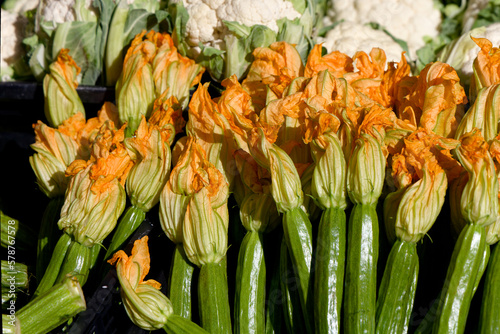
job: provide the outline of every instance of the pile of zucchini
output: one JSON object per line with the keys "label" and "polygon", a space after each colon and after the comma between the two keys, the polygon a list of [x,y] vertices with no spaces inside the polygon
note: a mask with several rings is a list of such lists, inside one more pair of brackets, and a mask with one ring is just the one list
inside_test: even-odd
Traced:
{"label": "pile of zucchini", "polygon": [[[38,333],[58,330],[85,308],[82,298],[91,272],[100,277],[115,270],[106,263],[120,248],[130,252],[131,237],[142,222],[153,216],[173,245],[161,255],[170,265],[164,297],[140,290],[150,269],[167,263],[139,259],[129,273],[138,283],[130,288],[119,273],[123,303],[133,324],[148,330],[163,329],[170,333],[467,333],[500,333],[500,205],[500,51],[481,39],[470,87],[463,87],[454,68],[442,62],[429,63],[420,73],[414,75],[403,53],[400,63],[386,63],[384,50],[374,48],[369,55],[361,51],[351,58],[338,52],[324,55],[316,44],[305,64],[294,46],[282,41],[255,50],[249,76],[240,82],[234,76],[224,80],[218,90],[212,90],[199,65],[165,58],[164,35],[138,34],[125,58],[123,75],[117,86],[118,106],[108,102],[93,120],[79,114],[80,103],[67,116],[52,99],[77,88],[61,81],[60,69],[52,68],[46,114],[64,116],[60,124],[37,125],[36,157],[31,162],[41,185],[51,170],[39,167],[59,157],[55,149],[79,116],[85,127],[100,121],[88,144],[88,156],[64,163],[66,190],[53,195],[48,187],[43,191],[51,198],[38,237],[38,255],[33,299],[17,311],[19,317],[11,323],[4,313],[4,330]],[[194,66],[188,80],[183,73],[169,87],[184,85],[179,91],[191,90],[189,105],[184,110],[176,98],[158,89],[161,85],[153,74],[164,60],[163,69]],[[62,314],[54,321],[38,327],[25,314],[44,317],[46,308]],[[10,229],[13,219],[2,214],[2,247]],[[476,321],[467,319],[474,298],[480,306]],[[15,227],[19,243],[36,232]],[[51,150],[43,150],[44,138],[53,138]],[[67,93],[66,108],[77,96]],[[73,307],[66,305],[73,299],[79,303]],[[439,248],[440,242],[452,246]]]}

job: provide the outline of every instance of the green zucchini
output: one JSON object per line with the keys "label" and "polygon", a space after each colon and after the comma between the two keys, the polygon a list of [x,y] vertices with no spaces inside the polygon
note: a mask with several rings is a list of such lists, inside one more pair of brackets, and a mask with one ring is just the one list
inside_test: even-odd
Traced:
{"label": "green zucchini", "polygon": [[171,314],[168,318],[166,323],[164,327],[165,332],[169,334],[200,334],[209,333],[195,323],[190,320],[176,314]]}
{"label": "green zucchini", "polygon": [[175,314],[176,314],[187,319],[191,319],[191,314],[192,310],[191,305],[191,298],[192,300],[191,291],[192,279],[195,266],[188,260],[185,254],[184,249],[182,244],[177,244],[173,254],[173,256],[170,273],[169,290],[169,298],[172,304]]}
{"label": "green zucchini", "polygon": [[302,312],[304,316],[307,332],[312,334],[314,326],[313,316],[314,310],[314,303],[312,289],[314,281],[310,279],[311,274],[312,256],[312,227],[307,215],[301,208],[295,208],[292,210],[284,213],[283,218],[283,225],[284,235],[286,242],[296,280],[298,281],[299,294]]}
{"label": "green zucchini", "polygon": [[58,196],[50,200],[43,214],[38,236],[37,253],[36,270],[36,274],[38,277],[42,277],[50,261],[52,253],[60,235],[60,231],[57,225],[60,216],[60,212],[64,202],[64,196]]}
{"label": "green zucchini", "polygon": [[498,243],[492,247],[491,254],[485,275],[483,295],[480,314],[479,327],[480,334],[500,333],[500,318],[499,314],[500,310],[500,247]]}
{"label": "green zucchini", "polygon": [[56,244],[52,253],[51,259],[45,271],[43,276],[38,278],[39,282],[36,290],[34,293],[33,298],[34,298],[43,293],[52,287],[56,281],[64,261],[69,248],[73,241],[71,236],[66,233],[63,233]]}
{"label": "green zucchini", "polygon": [[467,317],[471,301],[478,282],[483,273],[481,269],[483,265],[485,250],[488,246],[486,242],[486,233],[484,227],[474,224],[468,224],[461,232],[455,245],[448,269],[446,279],[440,297],[433,328],[433,333],[463,333],[465,329]]}
{"label": "green zucchini", "polygon": [[[283,294],[281,288],[281,278],[280,280],[281,269],[279,263],[281,252],[275,252],[276,247],[271,247],[271,255],[265,250],[264,255],[266,259],[272,258],[272,263],[270,264],[266,261],[268,267],[271,271],[270,277],[269,290],[267,294],[266,306],[266,325],[265,334],[279,334],[283,331],[282,327],[283,317]],[[285,247],[284,253],[288,256],[288,251]],[[282,237],[282,244],[286,245]]]}
{"label": "green zucchini", "polygon": [[378,294],[376,314],[376,332],[380,334],[393,333],[406,333],[408,330],[408,326],[413,306],[417,283],[419,267],[419,260],[417,252],[416,243],[412,242],[408,242],[398,239],[394,244],[389,255],[384,272]]}
{"label": "green zucchini", "polygon": [[374,333],[376,328],[375,318],[376,308],[377,270],[379,229],[376,208],[376,204],[355,204],[352,209],[349,219],[347,237],[347,251],[345,275],[344,302],[344,329],[345,333]]}
{"label": "green zucchini", "polygon": [[56,280],[57,283],[62,282],[66,276],[74,276],[79,282],[82,287],[86,282],[88,277],[92,259],[91,252],[91,248],[82,245],[74,240],[69,247],[67,252],[63,263],[59,271],[58,276]]}
{"label": "green zucchini", "polygon": [[113,235],[112,239],[105,256],[106,260],[113,256],[115,252],[122,249],[125,243],[134,232],[145,219],[146,213],[141,209],[137,207],[132,205],[126,211],[122,216],[118,223]]}
{"label": "green zucchini", "polygon": [[280,268],[281,288],[283,299],[284,318],[287,331],[287,333],[306,333],[307,331],[303,314],[301,308],[301,304],[299,294],[299,289],[291,263],[290,255],[284,238],[283,237],[280,250]]}
{"label": "green zucchini", "polygon": [[234,333],[264,333],[265,329],[265,306],[266,284],[266,271],[261,234],[254,231],[248,231],[243,240],[240,247],[236,272],[235,287],[234,318]]}
{"label": "green zucchini", "polygon": [[210,263],[202,265],[200,269],[198,285],[199,308],[202,327],[210,333],[214,333],[223,334],[232,332],[231,318],[228,295],[228,288],[226,268],[226,261],[223,260],[218,263]]}
{"label": "green zucchini", "polygon": [[314,307],[315,333],[340,333],[342,300],[343,292],[345,263],[346,243],[346,219],[345,210],[338,208],[327,208],[322,214],[317,233],[317,243],[315,256],[314,293]]}

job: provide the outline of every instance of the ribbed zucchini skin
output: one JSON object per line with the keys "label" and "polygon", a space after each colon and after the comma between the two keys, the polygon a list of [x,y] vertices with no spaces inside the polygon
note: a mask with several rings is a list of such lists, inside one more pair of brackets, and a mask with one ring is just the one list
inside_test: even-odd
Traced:
{"label": "ribbed zucchini skin", "polygon": [[41,278],[50,262],[52,253],[57,242],[59,236],[61,232],[58,228],[57,223],[59,219],[61,209],[64,203],[64,196],[58,196],[50,200],[43,214],[38,236],[37,252],[36,271],[36,275]]}
{"label": "ribbed zucchini skin", "polygon": [[187,319],[191,319],[192,311],[191,303],[192,295],[191,296],[192,281],[194,269],[194,266],[186,257],[182,244],[177,244],[173,254],[170,272],[169,291],[169,298],[172,304],[175,314]]}
{"label": "ribbed zucchini skin", "polygon": [[244,237],[240,247],[235,282],[236,286],[235,291],[234,318],[234,333],[265,333],[265,307],[266,285],[266,271],[261,234],[254,231],[249,231]]}
{"label": "ribbed zucchini skin", "polygon": [[338,208],[328,208],[322,214],[317,233],[317,243],[315,257],[314,290],[314,309],[315,333],[340,333],[342,300],[343,293],[346,247],[346,219],[345,210]]}
{"label": "ribbed zucchini skin", "polygon": [[165,332],[169,334],[203,334],[208,332],[190,320],[175,314],[171,314],[168,318],[166,325],[164,327]]}
{"label": "ribbed zucchini skin", "polygon": [[201,266],[199,276],[198,287],[199,307],[202,328],[211,333],[218,333],[223,334],[232,332],[231,318],[228,295],[228,289],[226,267],[226,261],[223,260],[216,264],[212,263],[205,264]]}
{"label": "ribbed zucchini skin", "polygon": [[123,248],[124,244],[144,220],[147,214],[141,209],[135,206],[130,206],[125,212],[122,216],[117,225],[115,230],[110,244],[106,253],[105,258],[106,259],[110,258],[115,252]]}
{"label": "ribbed zucchini skin", "polygon": [[82,286],[86,283],[92,263],[91,248],[82,245],[74,240],[69,247],[67,252],[63,263],[60,269],[59,274],[55,283],[59,283],[68,275],[75,276],[78,280],[81,286]]}
{"label": "ribbed zucchini skin", "polygon": [[34,298],[39,295],[51,288],[57,280],[61,267],[65,260],[66,255],[73,241],[71,237],[67,233],[63,233],[56,244],[52,253],[52,256],[43,276],[38,278],[39,282],[36,290],[33,297]]}
{"label": "ribbed zucchini skin", "polygon": [[483,334],[500,333],[500,247],[498,243],[494,246],[492,246],[491,254],[486,271],[484,284],[483,297],[481,307],[479,327],[480,333]]}
{"label": "ribbed zucchini skin", "polygon": [[[284,332],[283,325],[283,315],[284,307],[283,294],[281,288],[281,270],[279,261],[281,252],[275,252],[276,245],[273,245],[273,255],[266,251],[265,257],[267,253],[266,262],[271,272],[269,276],[269,291],[267,295],[266,306],[266,323],[265,334],[279,334]],[[269,260],[270,256],[273,261],[270,264]],[[288,251],[285,247],[285,252],[289,252]]]}
{"label": "ribbed zucchini skin", "polygon": [[280,250],[280,267],[281,289],[283,297],[283,303],[284,317],[287,333],[306,333],[307,330],[303,314],[301,308],[301,303],[299,295],[299,287],[292,266],[288,248],[283,237]]}
{"label": "ribbed zucchini skin", "polygon": [[377,276],[378,246],[379,231],[376,205],[371,205],[355,204],[351,212],[349,219],[347,237],[347,250],[345,280],[344,296],[344,332],[348,334],[353,333],[374,333],[376,326],[375,322],[376,302]]}
{"label": "ribbed zucchini skin", "polygon": [[468,224],[461,232],[455,245],[448,269],[444,287],[441,293],[433,329],[433,333],[442,334],[447,333],[463,333],[465,329],[467,317],[471,301],[479,280],[483,273],[481,270],[484,266],[485,247],[487,247],[484,227],[473,224]]}
{"label": "ribbed zucchini skin", "polygon": [[389,255],[379,290],[376,313],[376,333],[382,334],[389,333],[407,333],[409,321],[413,307],[417,283],[419,267],[419,260],[416,247],[416,243],[408,242],[398,239],[394,244]]}
{"label": "ribbed zucchini skin", "polygon": [[298,285],[301,307],[306,323],[306,328],[308,333],[313,332],[313,314],[314,310],[312,289],[313,285],[313,281],[311,281],[311,270],[313,250],[312,249],[312,227],[307,215],[301,208],[296,208],[283,214],[283,225],[284,235],[293,268]]}

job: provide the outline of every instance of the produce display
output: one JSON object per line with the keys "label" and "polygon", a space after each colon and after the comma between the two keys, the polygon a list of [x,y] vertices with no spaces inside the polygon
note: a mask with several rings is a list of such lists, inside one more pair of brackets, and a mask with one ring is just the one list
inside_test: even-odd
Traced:
{"label": "produce display", "polygon": [[[500,333],[500,1],[443,1],[210,0],[9,0],[2,2],[1,89],[12,87],[38,89],[42,102],[33,107],[34,120],[31,128],[1,120],[0,151],[22,137],[27,150],[2,160],[4,190],[0,198],[2,241],[2,329],[4,333],[312,333]],[[112,91],[112,97],[91,106],[82,92]],[[22,98],[0,94],[5,103]],[[1,113],[2,120],[25,110]]]}

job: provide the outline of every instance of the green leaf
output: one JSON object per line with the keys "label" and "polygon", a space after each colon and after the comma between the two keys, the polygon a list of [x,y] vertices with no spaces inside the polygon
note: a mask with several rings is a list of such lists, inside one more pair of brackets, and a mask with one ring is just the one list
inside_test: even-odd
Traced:
{"label": "green leaf", "polygon": [[500,0],[491,0],[486,7],[479,11],[476,20],[471,28],[483,27],[496,22],[500,22]]}
{"label": "green leaf", "polygon": [[212,47],[206,47],[200,43],[201,52],[197,58],[195,62],[205,67],[210,75],[214,80],[219,82],[223,79],[224,69],[224,55],[225,51],[219,50]]}
{"label": "green leaf", "polygon": [[223,21],[224,24],[236,37],[241,38],[250,36],[251,28],[245,25],[239,23],[235,21]]}
{"label": "green leaf", "polygon": [[172,19],[173,25],[172,37],[177,48],[180,53],[185,57],[189,48],[185,41],[186,31],[186,26],[189,19],[189,14],[182,4],[182,2],[178,3],[175,3],[169,6],[168,9]]}
{"label": "green leaf", "polygon": [[96,52],[96,38],[97,22],[92,22],[73,21],[63,23],[58,26],[55,32],[52,49],[52,62],[56,59],[59,52],[63,47],[70,50],[69,55],[74,59],[76,63],[81,69],[82,78],[80,83],[84,85],[94,85],[100,75],[102,66],[102,58]]}

